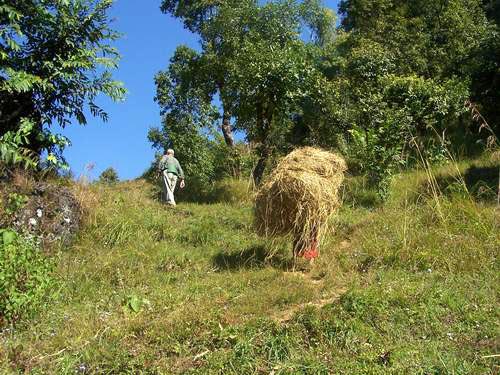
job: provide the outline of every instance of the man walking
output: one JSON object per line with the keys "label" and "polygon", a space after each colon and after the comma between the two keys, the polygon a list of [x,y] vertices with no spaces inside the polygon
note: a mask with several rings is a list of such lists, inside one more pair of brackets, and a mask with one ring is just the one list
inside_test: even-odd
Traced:
{"label": "man walking", "polygon": [[166,153],[160,160],[158,165],[164,182],[163,191],[165,195],[167,204],[174,206],[176,205],[174,197],[174,192],[176,185],[178,179],[180,179],[180,189],[184,188],[185,184],[184,179],[184,173],[182,169],[178,160],[174,156],[174,150],[168,149]]}

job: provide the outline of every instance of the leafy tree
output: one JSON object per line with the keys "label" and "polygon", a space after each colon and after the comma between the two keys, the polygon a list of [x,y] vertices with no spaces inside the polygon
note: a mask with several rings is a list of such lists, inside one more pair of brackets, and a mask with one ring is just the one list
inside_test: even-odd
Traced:
{"label": "leafy tree", "polygon": [[229,64],[239,46],[239,40],[247,23],[245,19],[256,4],[254,0],[227,0],[215,3],[210,1],[195,1],[189,2],[174,0],[164,0],[161,8],[163,12],[172,14],[177,17],[182,19],[186,28],[195,33],[199,34],[203,52],[190,67],[191,73],[184,75],[184,85],[195,85],[202,89],[205,99],[213,100],[216,95],[221,101],[221,112],[218,119],[222,119],[221,128],[226,144],[230,147],[234,146],[233,126],[231,122],[233,106],[229,98],[230,93],[227,84],[230,75]]}
{"label": "leafy tree", "polygon": [[11,1],[0,5],[0,125],[1,159],[5,161],[15,161],[22,157],[21,149],[30,150],[38,156],[44,150],[48,152],[48,160],[56,163],[62,159],[61,151],[70,142],[64,137],[51,132],[51,126],[55,121],[64,127],[76,119],[81,125],[86,123],[85,108],[89,109],[92,115],[107,120],[107,114],[95,104],[96,95],[103,93],[115,100],[120,100],[126,92],[121,84],[112,79],[110,71],[118,65],[118,52],[110,45],[119,35],[109,27],[110,21],[107,13],[112,4],[112,0],[32,0],[28,1]]}
{"label": "leafy tree", "polygon": [[344,0],[340,2],[339,10],[342,16],[342,25],[344,30],[352,32],[356,36],[361,36],[364,40],[368,39],[381,44],[394,56],[398,73],[413,73],[429,78],[437,78],[463,74],[467,69],[468,58],[478,48],[488,32],[488,23],[480,0],[418,0],[409,2],[400,0]]}
{"label": "leafy tree", "polygon": [[99,177],[99,182],[107,184],[111,184],[115,183],[119,181],[118,173],[116,171],[113,167],[109,167],[103,171]]}
{"label": "leafy tree", "polygon": [[337,40],[332,55],[327,60],[329,78],[334,82],[340,94],[333,106],[338,109],[332,111],[340,124],[339,128],[348,132],[349,149],[374,184],[378,186],[380,194],[385,198],[391,174],[405,162],[412,147],[415,154],[434,160],[443,155],[443,134],[459,131],[463,123],[459,120],[465,111],[464,102],[472,95],[471,76],[475,69],[476,54],[488,36],[489,25],[479,0],[467,0],[435,1],[421,0],[410,2],[395,0],[343,0],[340,5],[343,33]]}
{"label": "leafy tree", "polygon": [[[222,128],[227,143],[232,144],[231,136],[223,128],[234,117],[234,128],[244,131],[249,141],[255,144],[259,158],[253,177],[257,183],[261,178],[268,160],[274,149],[280,145],[293,124],[292,116],[301,111],[301,101],[307,97],[316,98],[328,83],[315,68],[313,49],[332,39],[334,20],[333,14],[322,7],[319,1],[310,0],[300,3],[296,1],[276,1],[261,5],[254,1],[229,1],[214,2],[201,1],[186,2],[180,1],[164,1],[162,9],[182,18],[187,28],[199,34],[202,47],[200,54],[192,53],[191,64],[184,64],[184,80],[177,81],[178,92],[189,93],[192,100],[196,94],[199,102],[210,103],[217,93],[222,103]],[[312,33],[311,43],[305,43],[300,35],[307,27]],[[184,91],[183,87],[190,87],[190,91]],[[171,111],[175,107],[167,106]]]}
{"label": "leafy tree", "polygon": [[440,82],[457,78],[462,81],[468,81],[469,95],[471,100],[479,103],[481,108],[494,126],[498,124],[498,77],[500,46],[498,23],[499,6],[497,1],[470,0],[441,0],[437,1],[421,0],[409,2],[398,0],[343,0],[340,5],[343,29],[352,33],[352,43],[359,45],[367,40],[381,44],[392,55],[396,73],[401,75],[412,74]]}
{"label": "leafy tree", "polygon": [[150,129],[148,136],[154,147],[163,152],[169,148],[174,148],[177,157],[181,160],[185,173],[191,184],[206,185],[213,176],[213,158],[210,152],[210,142],[207,138],[207,134],[213,133],[213,124],[218,114],[216,108],[211,105],[210,97],[206,93],[203,86],[192,84],[196,73],[196,63],[199,58],[197,52],[185,46],[181,46],[176,51],[167,70],[156,75],[157,94],[155,100],[160,104],[163,127]]}
{"label": "leafy tree", "polygon": [[[162,80],[157,80],[159,97],[176,99],[158,101],[172,122],[159,133],[168,138],[175,133],[180,137],[191,137],[195,129],[200,141],[212,132],[212,125],[220,119],[227,145],[233,145],[230,130],[242,130],[258,156],[254,177],[258,183],[271,155],[276,152],[284,152],[298,144],[312,144],[331,148],[347,143],[345,148],[385,198],[391,175],[409,160],[421,156],[434,161],[444,157],[446,145],[443,134],[463,132],[465,102],[478,102],[477,108],[496,120],[498,75],[498,8],[495,2],[478,0],[419,0],[412,2],[397,0],[343,0],[340,5],[343,26],[335,33],[334,15],[322,6],[320,0],[259,2],[251,0],[189,1],[163,0],[162,10],[181,19],[189,30],[199,35],[202,50],[196,51],[180,47]],[[210,106],[219,97],[220,109]],[[200,114],[213,113],[212,122]],[[306,40],[307,31],[312,37]],[[186,103],[192,103],[188,111]]]}

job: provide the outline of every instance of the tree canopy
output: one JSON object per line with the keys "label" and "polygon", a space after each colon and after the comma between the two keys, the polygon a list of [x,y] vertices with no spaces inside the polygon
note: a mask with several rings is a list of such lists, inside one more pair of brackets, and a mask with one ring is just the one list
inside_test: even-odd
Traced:
{"label": "tree canopy", "polygon": [[[179,98],[189,97],[188,101],[197,103],[196,111],[190,111],[189,115],[200,128],[204,127],[195,112],[201,113],[201,109],[209,107],[216,96],[220,101],[220,110],[218,116],[226,142],[230,146],[234,143],[232,130],[237,129],[244,132],[249,142],[255,145],[259,160],[254,172],[254,180],[259,181],[273,149],[282,146],[280,139],[284,138],[291,128],[293,115],[302,112],[301,105],[304,98],[317,98],[328,84],[315,65],[315,51],[333,38],[335,19],[333,13],[315,0],[302,1],[276,1],[260,5],[255,1],[190,2],[176,1],[164,1],[162,9],[182,19],[188,29],[198,33],[201,44],[201,52],[190,51],[180,46],[167,72],[162,72],[157,75],[158,101],[165,115],[163,132],[172,134],[174,125],[168,122],[172,113],[177,113],[187,100]],[[185,58],[181,72],[173,70],[173,64],[178,67],[176,58],[182,54]],[[306,42],[301,36],[307,30],[312,36]],[[178,99],[169,101],[161,100],[163,96]]]}
{"label": "tree canopy", "polygon": [[170,139],[170,145],[187,143],[182,138],[197,139],[198,148],[204,143],[218,121],[228,147],[234,144],[233,129],[242,131],[258,156],[253,175],[258,184],[271,156],[302,144],[343,149],[360,170],[366,173],[384,197],[392,173],[419,156],[435,161],[446,158],[448,138],[468,131],[465,125],[475,126],[467,116],[467,104],[472,102],[491,119],[496,130],[498,71],[498,9],[493,2],[474,0],[421,0],[410,2],[395,0],[345,0],[340,3],[341,26],[335,27],[335,14],[318,0],[234,1],[196,1],[164,0],[160,9],[182,20],[186,28],[198,35],[201,47],[199,52],[180,45],[167,70],[157,74],[157,100],[164,116],[162,129],[153,129],[151,134]]}
{"label": "tree canopy", "polygon": [[51,131],[51,125],[57,123],[64,127],[74,120],[81,124],[87,124],[86,109],[94,116],[107,120],[107,114],[94,102],[100,92],[115,100],[121,100],[126,92],[121,84],[112,78],[111,71],[118,66],[119,54],[112,44],[120,35],[109,27],[111,23],[108,12],[113,0],[32,0],[28,1],[11,1],[0,5],[0,155],[2,160],[14,162],[24,158],[21,150],[28,151],[37,158],[42,151],[47,151],[49,161],[56,163],[62,159],[61,151],[70,141]]}

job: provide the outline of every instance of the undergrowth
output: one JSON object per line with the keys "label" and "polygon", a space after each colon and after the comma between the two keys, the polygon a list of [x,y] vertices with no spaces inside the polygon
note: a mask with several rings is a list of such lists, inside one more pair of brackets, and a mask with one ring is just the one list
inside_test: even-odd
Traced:
{"label": "undergrowth", "polygon": [[0,369],[7,373],[122,373],[166,374],[170,373],[277,374],[402,374],[496,374],[499,370],[498,252],[500,248],[499,212],[493,192],[498,175],[490,175],[496,166],[486,159],[398,175],[391,187],[391,198],[383,205],[360,177],[350,177],[344,190],[344,205],[332,223],[335,229],[322,244],[320,256],[315,263],[292,268],[290,243],[271,243],[256,236],[252,229],[252,209],[249,203],[226,199],[229,203],[198,204],[182,203],[172,210],[155,201],[155,188],[143,180],[93,188],[94,208],[75,244],[59,253],[56,275],[61,284],[60,296],[40,316],[23,327],[0,334]]}
{"label": "undergrowth", "polygon": [[0,329],[10,326],[20,320],[29,318],[35,314],[40,307],[46,304],[48,296],[53,289],[53,281],[51,277],[52,262],[41,253],[40,247],[35,237],[31,236],[23,236],[11,230],[0,229]]}

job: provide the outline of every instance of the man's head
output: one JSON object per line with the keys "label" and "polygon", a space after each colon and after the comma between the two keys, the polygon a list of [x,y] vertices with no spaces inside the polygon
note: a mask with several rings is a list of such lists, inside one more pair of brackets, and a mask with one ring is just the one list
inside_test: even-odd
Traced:
{"label": "man's head", "polygon": [[174,151],[173,149],[169,149],[166,151],[166,155],[169,155],[174,156]]}

